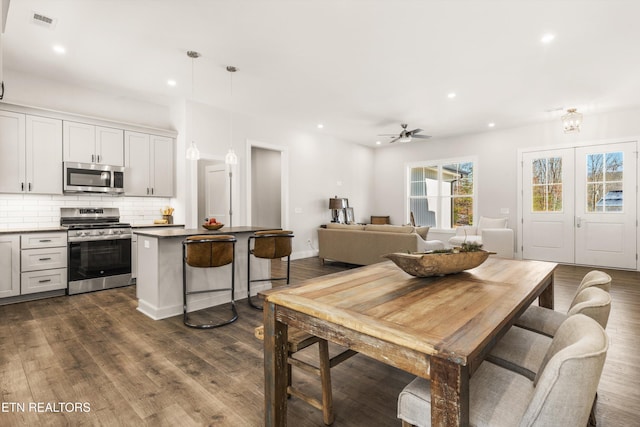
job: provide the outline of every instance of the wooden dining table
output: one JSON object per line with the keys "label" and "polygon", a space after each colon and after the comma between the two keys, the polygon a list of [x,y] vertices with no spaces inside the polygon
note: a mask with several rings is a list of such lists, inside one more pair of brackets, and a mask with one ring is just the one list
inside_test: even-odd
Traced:
{"label": "wooden dining table", "polygon": [[557,264],[548,262],[510,260],[491,257],[480,266],[464,272],[439,277],[417,278],[409,275],[389,261],[312,279],[293,286],[273,289],[264,293],[265,426],[287,426],[287,333],[289,325],[431,381],[431,426],[467,426],[469,422],[469,379],[495,344],[532,302],[539,298],[539,305],[553,309],[553,275]]}

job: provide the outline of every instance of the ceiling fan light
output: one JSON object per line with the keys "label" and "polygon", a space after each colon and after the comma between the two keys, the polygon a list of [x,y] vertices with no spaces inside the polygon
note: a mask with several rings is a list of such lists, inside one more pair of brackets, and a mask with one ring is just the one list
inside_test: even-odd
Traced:
{"label": "ceiling fan light", "polygon": [[410,135],[408,135],[406,136],[400,137],[398,140],[398,142],[402,143],[406,143],[411,142],[412,138]]}

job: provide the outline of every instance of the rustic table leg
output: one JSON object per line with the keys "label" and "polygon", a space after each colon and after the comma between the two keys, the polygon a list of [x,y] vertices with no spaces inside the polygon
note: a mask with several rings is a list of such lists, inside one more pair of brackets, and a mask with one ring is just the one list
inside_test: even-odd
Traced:
{"label": "rustic table leg", "polygon": [[282,427],[286,426],[287,416],[287,396],[286,392],[287,386],[287,342],[288,326],[276,320],[275,315],[275,305],[266,301],[264,304],[264,351],[265,393],[265,426],[274,427]]}
{"label": "rustic table leg", "polygon": [[437,427],[462,426],[467,427],[469,424],[469,371],[467,366],[460,365],[450,361],[431,356],[430,361],[431,393],[431,427]]}
{"label": "rustic table leg", "polygon": [[539,306],[554,310],[554,278],[553,273],[549,279],[549,284],[539,296]]}

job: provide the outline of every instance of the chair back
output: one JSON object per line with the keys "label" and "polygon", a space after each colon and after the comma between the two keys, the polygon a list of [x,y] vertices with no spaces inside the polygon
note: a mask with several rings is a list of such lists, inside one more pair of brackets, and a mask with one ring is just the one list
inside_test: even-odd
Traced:
{"label": "chair back", "polygon": [[520,424],[522,426],[572,426],[583,427],[587,424],[605,360],[608,347],[608,338],[602,327],[594,320],[582,314],[578,314],[568,318],[559,328],[544,358],[534,382],[535,390],[530,402]]}
{"label": "chair back", "polygon": [[576,292],[576,295],[583,290],[589,287],[597,287],[602,289],[607,292],[610,292],[612,278],[607,274],[601,271],[597,270],[592,270],[585,275],[582,280]]}
{"label": "chair back", "polygon": [[609,293],[597,287],[588,287],[577,294],[572,302],[569,310],[567,314],[569,316],[577,314],[583,314],[595,320],[605,329],[607,325],[611,307],[611,297]]}
{"label": "chair back", "polygon": [[234,244],[236,240],[235,236],[231,235],[201,235],[197,236],[190,236],[182,242],[185,247],[185,261],[189,266],[202,268],[217,267],[223,266],[229,264],[233,261],[234,253]]}
{"label": "chair back", "polygon": [[294,236],[292,231],[286,230],[268,230],[266,231],[256,232],[253,236],[255,239],[253,253],[257,258],[276,259],[286,257],[292,253],[292,240]]}

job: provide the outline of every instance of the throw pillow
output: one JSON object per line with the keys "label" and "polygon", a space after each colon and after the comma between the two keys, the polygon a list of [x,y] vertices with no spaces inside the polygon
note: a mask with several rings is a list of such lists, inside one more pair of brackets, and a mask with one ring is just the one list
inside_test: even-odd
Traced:
{"label": "throw pillow", "polygon": [[478,230],[486,229],[499,228],[507,228],[507,218],[496,218],[480,217],[478,225]]}
{"label": "throw pillow", "polygon": [[429,226],[423,226],[421,227],[415,227],[415,231],[422,239],[426,241],[427,239],[427,235],[430,228]]}

